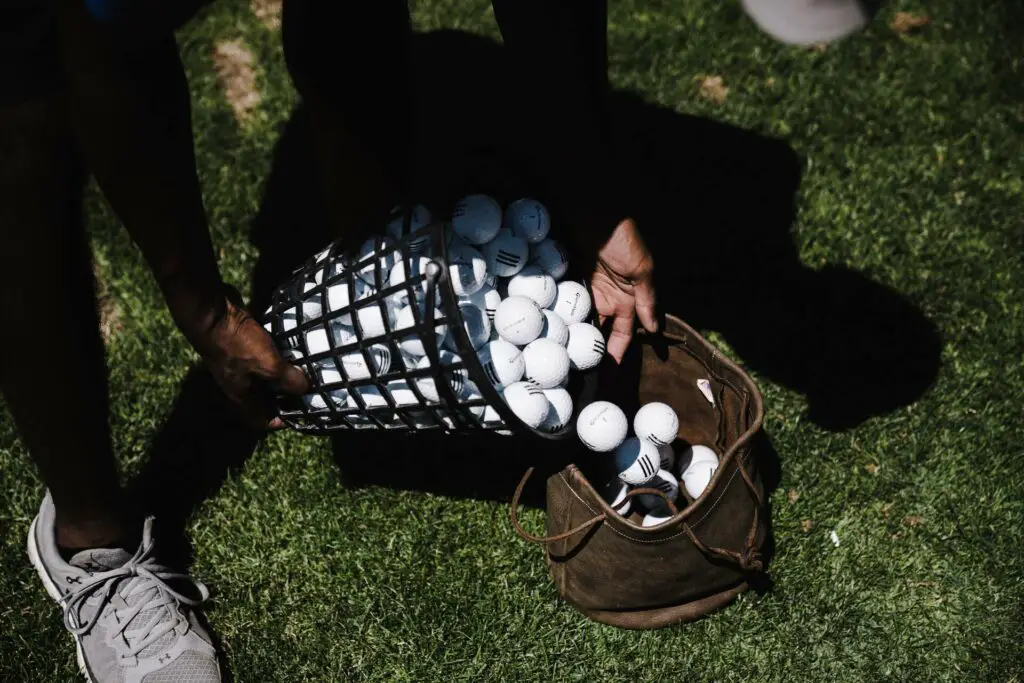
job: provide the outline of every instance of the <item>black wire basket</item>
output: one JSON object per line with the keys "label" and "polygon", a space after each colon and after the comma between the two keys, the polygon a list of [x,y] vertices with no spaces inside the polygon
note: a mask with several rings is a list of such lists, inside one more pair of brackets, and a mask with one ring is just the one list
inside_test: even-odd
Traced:
{"label": "black wire basket", "polygon": [[[453,288],[448,258],[452,229],[446,221],[436,221],[417,230],[410,230],[412,211],[402,210],[391,217],[403,220],[400,240],[381,235],[373,238],[374,248],[364,255],[343,251],[340,241],[308,259],[275,293],[262,322],[283,355],[307,374],[313,391],[301,397],[281,395],[277,399],[280,418],[291,428],[308,434],[326,434],[357,429],[464,432],[528,433],[546,439],[565,439],[575,433],[575,420],[583,403],[575,399],[572,419],[556,430],[532,427],[516,415],[493,384],[467,332],[458,296]],[[406,297],[414,319],[397,329],[387,302],[394,297]],[[567,388],[574,397],[584,391],[579,387],[593,383],[574,377]],[[448,346],[457,360],[440,345],[444,329],[449,335]],[[399,281],[393,276],[400,264]],[[420,353],[407,353],[411,345]]]}

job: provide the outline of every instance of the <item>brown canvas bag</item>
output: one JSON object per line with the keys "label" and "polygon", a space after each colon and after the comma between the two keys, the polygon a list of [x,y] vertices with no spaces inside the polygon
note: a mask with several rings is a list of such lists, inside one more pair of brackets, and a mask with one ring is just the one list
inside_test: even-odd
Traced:
{"label": "brown canvas bag", "polygon": [[616,401],[630,417],[641,404],[661,400],[674,408],[680,419],[677,445],[700,444],[712,447],[721,458],[718,470],[698,501],[689,501],[682,491],[677,512],[669,521],[648,529],[640,527],[641,513],[633,512],[627,520],[613,511],[591,484],[609,480],[605,457],[591,453],[548,478],[546,489],[546,537],[538,537],[524,531],[517,518],[518,501],[532,469],[525,475],[512,500],[511,516],[514,529],[524,538],[546,546],[548,567],[559,594],[589,617],[600,622],[628,629],[652,629],[692,620],[729,603],[764,572],[764,553],[769,536],[764,486],[753,450],[763,421],[763,399],[751,378],[694,330],[675,317],[667,316],[663,332],[657,335],[640,334],[613,378],[602,378],[598,398]]}

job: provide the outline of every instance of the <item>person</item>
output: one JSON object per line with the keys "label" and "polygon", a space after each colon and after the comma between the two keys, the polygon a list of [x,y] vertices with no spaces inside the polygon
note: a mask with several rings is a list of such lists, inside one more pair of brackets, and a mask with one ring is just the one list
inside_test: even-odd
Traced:
{"label": "person", "polygon": [[[0,254],[2,321],[7,330],[33,330],[30,350],[16,334],[3,335],[0,386],[23,441],[47,489],[29,532],[28,553],[50,595],[61,604],[83,674],[92,682],[150,683],[160,680],[221,681],[213,640],[198,617],[207,592],[202,584],[157,562],[151,517],[130,509],[118,479],[108,423],[108,386],[91,261],[81,213],[84,181],[90,173],[150,266],[175,323],[254,430],[282,426],[272,411],[272,393],[305,393],[309,381],[277,353],[270,339],[218,273],[195,167],[187,82],[172,33],[203,0],[9,0],[7,23],[0,30],[0,224],[6,243]],[[546,106],[523,120],[534,144],[538,171],[566,206],[574,242],[592,258],[595,308],[609,331],[608,352],[620,360],[638,322],[651,333],[657,329],[652,257],[628,208],[628,169],[618,167],[608,151],[604,99],[607,93],[606,8],[604,0],[493,0],[494,10],[516,74]],[[415,190],[406,159],[414,107],[408,105],[410,16],[404,0],[350,3],[285,0],[283,22],[285,57],[296,88],[308,106],[332,233],[349,237]],[[60,363],[27,362],[24,356],[61,359]]]}
{"label": "person", "polygon": [[[5,330],[33,330],[30,350],[13,334],[4,335],[0,385],[14,421],[47,489],[29,532],[28,553],[49,594],[63,606],[65,625],[75,638],[80,667],[89,681],[222,680],[213,640],[198,617],[206,586],[157,562],[152,519],[130,508],[119,482],[108,423],[108,386],[92,266],[81,206],[85,179],[90,173],[149,265],[177,327],[255,430],[280,426],[270,399],[275,392],[304,393],[309,385],[303,373],[283,360],[270,339],[219,274],[196,173],[186,77],[172,32],[200,3],[93,0],[14,0],[18,5],[3,32],[4,67],[0,183],[2,313]],[[409,191],[409,180],[403,159],[410,108],[396,106],[409,86],[408,38],[412,32],[406,2],[342,3],[288,0],[282,17],[286,57],[295,85],[310,109],[333,233],[350,235]],[[595,252],[595,305],[611,327],[610,351],[620,356],[633,332],[635,315],[654,330],[653,261],[633,220],[610,206],[597,207],[587,198],[595,187],[613,182],[606,162],[603,176],[580,172],[581,162],[601,155],[600,99],[606,83],[603,6],[585,2],[495,1],[495,10],[522,75],[548,96],[557,115],[530,123],[548,154],[552,175],[571,180],[558,185],[578,208],[579,240]],[[62,359],[60,363],[26,362],[25,356]],[[375,54],[374,70],[364,68],[364,54]]]}

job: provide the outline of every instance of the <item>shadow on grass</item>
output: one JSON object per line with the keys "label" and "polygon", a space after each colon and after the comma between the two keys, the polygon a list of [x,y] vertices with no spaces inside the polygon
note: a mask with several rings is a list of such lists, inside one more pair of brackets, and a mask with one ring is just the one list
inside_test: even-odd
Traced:
{"label": "shadow on grass", "polygon": [[[629,93],[616,92],[611,103],[619,156],[636,171],[636,215],[657,261],[659,305],[698,328],[719,331],[749,370],[806,395],[810,419],[826,429],[845,429],[914,402],[929,387],[938,373],[941,344],[936,327],[896,291],[837,265],[814,271],[801,264],[789,233],[802,163],[786,143],[649,104]],[[518,157],[508,133],[516,123],[504,118],[500,46],[487,39],[450,30],[416,37],[420,121],[420,147],[422,200],[435,211],[444,209],[468,192],[487,192],[504,202],[529,194],[547,203],[558,221],[558,198],[549,195]],[[332,445],[345,482],[354,487],[375,485],[507,502],[527,466],[539,466],[522,500],[529,505],[542,504],[544,478],[575,458],[576,450],[514,437],[461,437],[360,434],[337,436]],[[240,466],[256,446],[259,437],[240,424],[207,375],[198,369],[188,377],[135,490],[168,530],[181,529],[197,503],[216,491],[229,471]],[[305,109],[299,106],[283,129],[251,240],[261,253],[253,274],[251,310],[265,311],[273,289],[312,253],[329,242]],[[769,491],[779,482],[779,460],[768,444],[762,465]]]}

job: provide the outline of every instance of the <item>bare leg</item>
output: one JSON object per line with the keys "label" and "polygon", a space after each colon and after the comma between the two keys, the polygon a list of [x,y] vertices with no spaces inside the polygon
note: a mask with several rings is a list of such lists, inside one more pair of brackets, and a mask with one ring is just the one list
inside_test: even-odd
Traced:
{"label": "bare leg", "polygon": [[58,543],[66,548],[96,547],[124,542],[132,547],[135,529],[126,515],[112,450],[108,422],[108,390],[103,341],[100,337],[90,254],[82,224],[81,199],[84,177],[60,98],[52,96],[2,106],[0,115],[0,221],[3,247],[0,251],[0,323],[5,331],[0,337],[0,386],[23,440],[53,498],[57,513]]}

